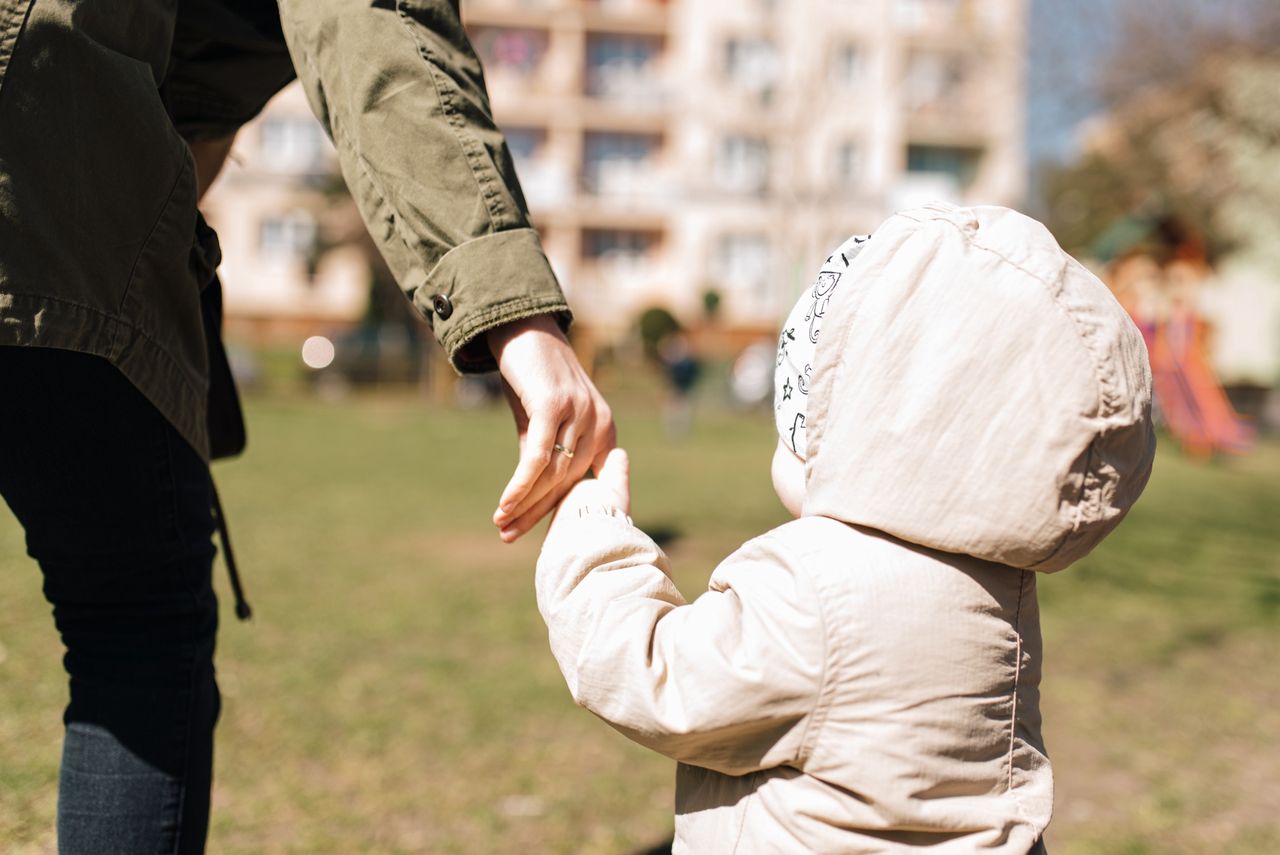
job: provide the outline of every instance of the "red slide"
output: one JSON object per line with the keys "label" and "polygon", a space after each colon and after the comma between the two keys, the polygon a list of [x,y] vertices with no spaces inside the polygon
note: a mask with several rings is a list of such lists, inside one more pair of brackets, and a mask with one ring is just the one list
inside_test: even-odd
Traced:
{"label": "red slide", "polygon": [[1240,453],[1248,450],[1254,437],[1254,429],[1233,408],[1209,364],[1204,346],[1205,324],[1194,314],[1184,310],[1176,312],[1162,324],[1142,324],[1150,355],[1156,398],[1168,428],[1186,453],[1206,458],[1217,452]]}

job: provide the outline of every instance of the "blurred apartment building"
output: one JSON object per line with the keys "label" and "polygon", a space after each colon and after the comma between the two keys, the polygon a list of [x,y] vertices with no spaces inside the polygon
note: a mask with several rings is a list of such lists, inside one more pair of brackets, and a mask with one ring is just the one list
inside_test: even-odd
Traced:
{"label": "blurred apartment building", "polygon": [[[770,332],[827,252],[850,233],[871,230],[891,211],[933,198],[1016,205],[1024,195],[1024,73],[1027,0],[740,0],[729,4],[688,0],[463,0],[463,16],[484,65],[495,116],[505,132],[536,224],[583,327],[599,342],[619,337],[643,310],[656,305],[695,325],[701,319],[708,291],[719,295],[719,326],[746,334]],[[315,261],[315,249],[328,201],[321,185],[334,160],[295,89],[273,103],[237,143],[237,162],[207,203],[223,238],[229,314],[234,316],[353,317],[363,288],[355,253]]]}

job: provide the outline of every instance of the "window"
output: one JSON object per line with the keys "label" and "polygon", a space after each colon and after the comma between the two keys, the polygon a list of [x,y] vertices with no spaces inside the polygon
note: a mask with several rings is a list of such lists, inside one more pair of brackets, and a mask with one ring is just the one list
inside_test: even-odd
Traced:
{"label": "window", "polygon": [[852,88],[860,83],[863,73],[863,52],[859,45],[851,43],[837,45],[832,53],[829,71],[830,82],[837,87],[847,89]]}
{"label": "window", "polygon": [[722,139],[715,165],[715,175],[717,182],[723,189],[744,193],[763,193],[768,184],[769,172],[769,146],[765,140],[748,136],[734,135]]}
{"label": "window", "polygon": [[602,98],[652,101],[659,97],[661,89],[658,62],[662,49],[662,40],[652,37],[620,35],[589,35],[587,45],[586,93],[591,96]]}
{"label": "window", "polygon": [[737,87],[752,92],[767,94],[775,84],[779,66],[777,50],[770,40],[755,38],[731,38],[724,45],[724,71],[727,78]]}
{"label": "window", "polygon": [[893,8],[896,22],[904,29],[914,31],[924,29],[930,26],[947,26],[958,18],[962,0],[896,0]]}
{"label": "window", "polygon": [[505,71],[520,75],[531,75],[540,64],[548,46],[548,34],[544,31],[531,29],[499,27],[479,27],[472,31],[471,37],[476,52],[486,69],[497,72]]}
{"label": "window", "polygon": [[329,145],[319,124],[309,116],[272,116],[264,119],[260,126],[260,146],[262,165],[268,170],[288,172],[314,172],[323,168],[325,156]]}
{"label": "window", "polygon": [[939,175],[947,176],[953,179],[960,189],[968,187],[972,182],[979,168],[983,154],[981,149],[945,146],[925,145],[909,145],[907,152],[907,169],[908,173]]}
{"label": "window", "polygon": [[837,184],[842,186],[849,187],[858,185],[862,180],[863,165],[861,147],[856,141],[843,141],[836,146],[834,154],[833,175]]}
{"label": "window", "polygon": [[582,254],[585,259],[614,266],[627,267],[641,267],[647,264],[658,243],[659,236],[657,232],[637,230],[588,229],[583,232],[582,241]]}
{"label": "window", "polygon": [[543,130],[528,128],[516,128],[508,127],[502,129],[508,148],[518,167],[535,159],[545,143],[546,135]]}
{"label": "window", "polygon": [[296,211],[283,215],[264,218],[259,225],[259,244],[262,255],[278,260],[303,260],[310,256],[316,245],[317,231],[316,220],[306,211]]}
{"label": "window", "polygon": [[504,127],[503,132],[514,162],[524,196],[530,207],[537,209],[555,208],[566,203],[572,194],[573,184],[567,164],[543,153],[547,143],[547,132],[541,128]]}
{"label": "window", "polygon": [[647,134],[610,133],[588,133],[585,140],[583,185],[588,192],[604,195],[632,193],[642,189],[654,174],[654,165],[661,142],[659,136]]}
{"label": "window", "polygon": [[[607,11],[619,13],[633,13],[647,9],[661,9],[666,6],[667,0],[587,0],[590,4]],[[537,0],[545,4],[547,0]],[[527,4],[534,0],[525,0]]]}
{"label": "window", "polygon": [[958,106],[969,86],[970,70],[968,62],[960,55],[931,51],[916,51],[909,56],[903,82],[903,95],[905,104],[909,110],[942,109]]}
{"label": "window", "polygon": [[715,255],[715,269],[712,278],[724,288],[758,298],[766,298],[769,294],[772,271],[772,248],[767,237],[757,234],[725,234],[718,240]]}

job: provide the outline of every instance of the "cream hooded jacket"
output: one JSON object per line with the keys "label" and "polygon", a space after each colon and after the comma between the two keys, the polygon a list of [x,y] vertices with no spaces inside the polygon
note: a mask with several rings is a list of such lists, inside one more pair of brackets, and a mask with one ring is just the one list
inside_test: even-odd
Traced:
{"label": "cream hooded jacket", "polygon": [[1040,735],[1039,692],[1041,649],[1034,571],[1059,570],[1088,552],[1119,522],[1145,485],[1153,455],[1149,369],[1140,335],[1101,283],[1061,251],[1042,226],[1009,210],[936,205],[891,217],[852,264],[845,292],[832,302],[813,366],[804,516],[746,544],[714,570],[707,593],[688,604],[671,582],[662,550],[614,508],[560,515],[551,528],[538,564],[537,593],[553,650],[576,701],[634,740],[679,761],[676,792],[676,853],[862,853],[902,851],[1026,853],[1037,845],[1052,813],[1052,775]]}

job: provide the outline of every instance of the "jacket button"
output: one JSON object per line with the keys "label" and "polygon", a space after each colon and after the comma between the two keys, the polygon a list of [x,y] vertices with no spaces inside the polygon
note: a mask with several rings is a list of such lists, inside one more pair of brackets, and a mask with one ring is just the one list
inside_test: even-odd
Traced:
{"label": "jacket button", "polygon": [[436,315],[442,320],[446,320],[453,314],[453,306],[451,300],[445,295],[441,294],[437,294],[432,297],[432,308]]}

